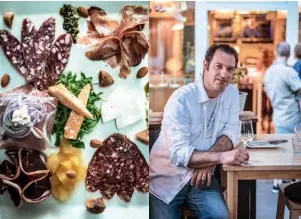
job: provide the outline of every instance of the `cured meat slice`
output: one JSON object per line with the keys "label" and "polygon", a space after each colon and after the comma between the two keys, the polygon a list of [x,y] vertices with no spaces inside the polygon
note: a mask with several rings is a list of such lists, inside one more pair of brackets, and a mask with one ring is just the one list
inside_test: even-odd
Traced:
{"label": "cured meat slice", "polygon": [[86,51],[86,55],[89,59],[94,60],[104,60],[111,57],[116,56],[117,60],[120,60],[120,55],[121,50],[120,45],[120,39],[118,38],[113,37],[109,38],[106,38],[101,41],[97,46],[96,48],[87,52]]}
{"label": "cured meat slice", "polygon": [[34,60],[32,56],[35,53],[34,48],[34,37],[37,31],[36,30],[31,20],[26,18],[23,21],[22,25],[21,36],[22,50],[23,56],[26,66],[33,66],[34,64]]}
{"label": "cured meat slice", "polygon": [[104,15],[100,15],[98,10],[90,10],[90,16],[92,25],[93,23],[94,28],[99,34],[101,38],[104,37],[108,36],[114,33],[118,27],[119,25],[120,24],[116,21],[112,19],[104,17],[106,16]]}
{"label": "cured meat slice", "polygon": [[34,52],[33,54],[31,50],[31,58],[32,62],[29,62],[27,65],[29,73],[26,80],[30,81],[37,78],[40,79],[41,77],[41,73],[43,70],[47,56],[49,55],[54,40],[55,34],[55,18],[51,17],[42,23],[42,24],[39,29],[34,36],[33,43],[34,48]]}
{"label": "cured meat slice", "polygon": [[[46,63],[45,68],[42,74],[41,81],[41,85],[42,89],[45,89],[55,84],[64,70],[68,62],[70,54],[72,43],[71,35],[69,34],[65,34],[60,36],[56,39],[56,40],[47,59],[46,58]],[[40,83],[36,84],[40,86]]]}
{"label": "cured meat slice", "polygon": [[[13,163],[8,162],[7,160],[3,161],[0,167],[0,195],[7,190],[12,200],[17,207],[21,206],[23,201],[30,203],[39,203],[43,201],[50,196],[51,187],[50,178],[50,171],[46,169],[44,157],[46,160],[46,155],[38,151],[25,149],[22,148],[17,151],[10,150],[6,153],[9,158],[13,160]],[[18,177],[9,177],[12,173],[16,173],[16,165],[21,172],[18,174],[14,174]]]}
{"label": "cured meat slice", "polygon": [[148,22],[149,18],[148,12],[147,8],[145,8],[141,6],[125,6],[122,11],[122,17],[120,25],[117,31],[119,36],[123,35],[125,32],[134,31],[138,31],[143,29],[144,23]]}
{"label": "cured meat slice", "polygon": [[28,71],[23,58],[23,54],[21,48],[21,42],[15,37],[5,30],[0,30],[0,45],[1,45],[3,49],[5,54],[12,64],[20,71],[22,75],[26,75]]}
{"label": "cured meat slice", "polygon": [[99,190],[105,199],[111,199],[116,193],[120,198],[120,199],[126,202],[130,202],[135,187],[142,192],[148,192],[148,165],[135,143],[122,134],[116,133],[105,139],[102,146],[95,153],[89,165],[85,182],[86,187],[88,191],[93,192]]}

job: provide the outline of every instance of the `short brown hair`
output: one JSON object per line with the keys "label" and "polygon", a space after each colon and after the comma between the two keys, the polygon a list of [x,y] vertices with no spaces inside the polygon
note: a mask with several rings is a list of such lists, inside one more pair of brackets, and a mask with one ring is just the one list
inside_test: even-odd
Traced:
{"label": "short brown hair", "polygon": [[212,60],[214,55],[217,50],[221,50],[226,53],[234,56],[235,58],[235,68],[237,67],[238,61],[238,54],[236,50],[231,46],[227,44],[223,43],[215,43],[217,44],[212,44],[207,50],[205,55],[205,59],[208,63],[208,67],[209,66]]}
{"label": "short brown hair", "polygon": [[294,50],[295,56],[297,59],[301,59],[301,43],[299,43],[295,46]]}

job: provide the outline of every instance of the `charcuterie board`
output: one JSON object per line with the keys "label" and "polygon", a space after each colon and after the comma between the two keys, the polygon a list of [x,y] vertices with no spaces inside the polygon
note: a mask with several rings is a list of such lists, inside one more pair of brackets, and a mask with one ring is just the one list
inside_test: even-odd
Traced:
{"label": "charcuterie board", "polygon": [[[0,79],[7,73],[10,79],[6,86],[0,86],[0,96],[29,82],[38,90],[44,90],[52,86],[56,88],[58,80],[69,91],[55,90],[46,93],[64,107],[72,113],[77,115],[77,120],[81,117],[84,125],[91,112],[89,105],[92,101],[95,109],[99,109],[99,121],[92,115],[96,122],[86,124],[93,124],[93,130],[83,134],[81,139],[62,144],[53,133],[41,148],[37,148],[47,155],[60,154],[60,161],[68,165],[68,156],[73,156],[72,163],[76,156],[81,157],[80,161],[77,167],[81,171],[83,165],[89,173],[81,176],[66,200],[58,201],[53,195],[62,196],[51,190],[51,195],[41,202],[33,203],[33,198],[23,198],[22,206],[17,207],[6,190],[0,197],[0,218],[37,218],[41,219],[52,218],[123,218],[149,218],[149,204],[148,182],[139,178],[144,170],[140,169],[149,163],[149,150],[148,145],[137,139],[136,134],[147,129],[146,115],[147,101],[145,87],[148,81],[148,75],[140,69],[148,66],[147,45],[139,45],[140,50],[145,50],[138,61],[135,57],[128,54],[133,46],[126,47],[128,40],[138,39],[147,42],[149,29],[148,24],[145,20],[134,27],[123,21],[122,11],[128,4],[134,7],[128,9],[127,13],[135,13],[134,19],[144,18],[141,6],[148,11],[148,2],[107,2],[0,2],[0,11],[2,16],[9,12],[13,12],[14,16],[11,29],[4,22],[0,22],[0,30],[5,30],[4,37],[0,35]],[[100,214],[94,214],[87,210],[86,199],[103,197],[109,186],[93,192],[87,190],[85,176],[90,174],[89,183],[100,176],[104,179],[107,175],[93,172],[89,165],[93,158],[99,172],[103,165],[108,165],[106,172],[112,168],[112,172],[122,170],[126,174],[115,176],[116,178],[124,177],[121,183],[114,187],[113,196],[105,199],[105,210]],[[89,37],[88,32],[92,32],[87,21],[94,16],[99,16],[104,19],[108,18],[113,27],[109,26],[103,32],[108,36],[119,29],[118,40],[114,39],[109,42],[117,42],[123,52],[119,53],[110,60],[105,59],[106,53],[99,57],[93,58],[95,54],[99,56],[99,51],[86,54],[97,46],[102,52],[101,40]],[[68,27],[62,25],[67,22],[61,10],[66,3],[77,9],[77,13],[80,6],[89,10],[89,14],[78,16],[78,33],[75,40],[74,33],[66,33]],[[28,19],[41,35],[35,34],[33,39],[38,43],[38,49],[34,45],[36,56],[33,56],[31,50],[26,48],[22,43],[26,42],[24,28],[24,19]],[[24,57],[24,51],[29,54],[22,64],[17,57],[13,58],[6,52],[14,52],[18,54],[17,44],[12,48],[3,48],[7,40],[11,42],[10,35],[19,40],[23,53],[19,56]],[[86,104],[77,101],[83,101],[80,97],[85,98],[84,89],[88,89],[91,97],[92,92],[101,99],[94,102],[86,97]],[[131,168],[136,170],[136,165],[141,168],[135,172],[135,184],[128,184],[131,174],[125,172]],[[22,179],[23,174],[30,176],[29,167],[21,162],[21,174],[18,179]],[[24,150],[15,156],[22,160],[26,158],[30,164],[30,153]],[[113,157],[119,156],[118,160],[108,161],[107,157],[102,159],[100,154],[106,155],[108,150]],[[33,132],[43,140],[46,132],[42,128]],[[48,18],[53,18],[55,22],[55,32],[51,32],[52,23],[45,24]],[[41,158],[40,162],[49,169],[53,168],[53,163],[49,164],[49,159],[45,161]],[[0,151],[0,164],[7,158],[3,147]],[[77,77],[74,86],[70,85],[71,75],[67,76],[69,72]],[[112,151],[119,141],[126,142],[118,148],[123,152]],[[69,171],[63,177],[72,181],[74,173]],[[71,121],[69,136],[72,140],[72,131],[77,129]],[[94,145],[90,146],[92,139],[97,139],[104,143]],[[56,175],[60,181],[60,175],[54,171],[46,177]],[[129,166],[125,169],[121,169],[119,161]],[[46,58],[41,55],[48,49],[50,54]],[[128,55],[130,61],[125,65],[122,61],[129,60],[122,55]],[[92,21],[96,32],[102,31]],[[16,118],[22,111],[28,108],[22,108],[15,114]],[[37,178],[42,181],[41,175],[35,170]],[[102,184],[111,185],[117,181],[107,183],[106,179]],[[27,25],[29,36],[32,30],[30,25]],[[27,67],[27,73],[23,74],[23,66]],[[89,112],[81,112],[86,105]],[[89,82],[91,92],[85,85]],[[30,46],[30,37],[25,45]],[[60,76],[52,77],[53,72]],[[41,101],[33,98],[29,101]],[[45,116],[41,121],[49,120]],[[87,79],[83,80],[82,72]],[[102,78],[104,84],[99,85]],[[58,124],[53,126],[58,130]],[[77,100],[72,101],[73,95]],[[40,29],[44,25],[47,29]],[[47,44],[47,40],[54,42]],[[102,161],[95,162],[95,158]],[[103,147],[101,150],[94,147]],[[61,149],[55,145],[60,144]],[[2,143],[7,138],[2,138]],[[52,180],[52,188],[55,187]],[[28,94],[22,91],[20,93]]]}

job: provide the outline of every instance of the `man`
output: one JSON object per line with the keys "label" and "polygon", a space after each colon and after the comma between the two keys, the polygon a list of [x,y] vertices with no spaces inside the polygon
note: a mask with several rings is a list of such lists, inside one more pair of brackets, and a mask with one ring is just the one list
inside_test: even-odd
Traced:
{"label": "man", "polygon": [[200,218],[224,219],[228,218],[228,211],[221,191],[216,180],[212,175],[215,165],[219,164],[240,165],[249,159],[248,153],[240,147],[233,149],[236,144],[239,133],[239,93],[236,87],[229,84],[233,77],[238,61],[238,54],[232,47],[226,44],[214,44],[207,51],[203,62],[204,70],[200,80],[182,87],[173,93],[165,106],[161,132],[150,153],[150,219],[177,219],[181,217],[181,213],[184,203]]}
{"label": "man", "polygon": [[293,67],[296,72],[297,72],[300,79],[301,79],[301,43],[299,43],[295,46],[294,51],[295,59],[297,60]]}
{"label": "man", "polygon": [[[290,47],[288,43],[284,42],[280,42],[277,46],[275,52],[276,58],[274,62],[267,70],[264,77],[264,84],[265,90],[273,108],[273,118],[272,118],[275,128],[275,134],[285,134],[294,133],[294,127],[301,122],[301,117],[298,102],[296,98],[297,92],[300,92],[301,82],[296,71],[292,68],[287,65],[287,61],[290,55]],[[272,191],[277,194],[278,188],[277,184],[281,182],[281,180],[274,180],[274,183]]]}

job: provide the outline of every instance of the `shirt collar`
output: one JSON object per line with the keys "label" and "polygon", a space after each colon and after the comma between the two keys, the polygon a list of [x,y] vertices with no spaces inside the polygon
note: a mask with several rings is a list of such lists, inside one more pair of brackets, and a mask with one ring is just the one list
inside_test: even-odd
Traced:
{"label": "shirt collar", "polygon": [[274,61],[273,64],[280,64],[287,65],[287,61],[286,61],[282,59],[278,59]]}
{"label": "shirt collar", "polygon": [[202,75],[201,73],[200,78],[197,82],[198,94],[198,103],[203,103],[209,100],[209,98],[205,89],[203,79],[203,73]]}

